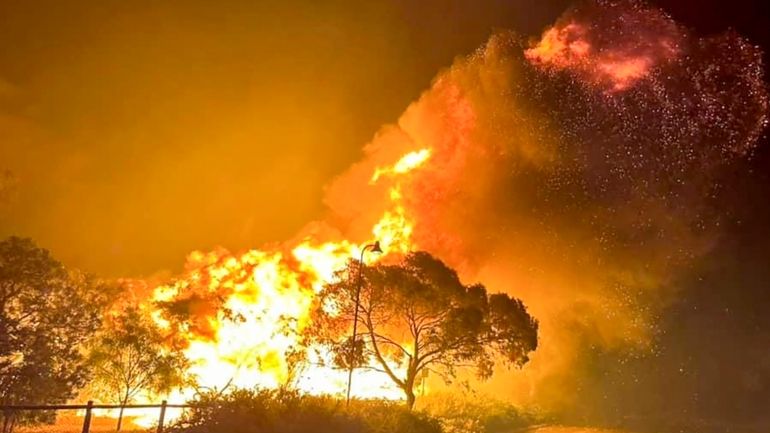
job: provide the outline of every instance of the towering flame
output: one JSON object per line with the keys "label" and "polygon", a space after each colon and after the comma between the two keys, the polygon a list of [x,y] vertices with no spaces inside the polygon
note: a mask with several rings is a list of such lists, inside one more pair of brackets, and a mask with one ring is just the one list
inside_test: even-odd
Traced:
{"label": "towering flame", "polygon": [[[186,342],[184,353],[191,363],[190,373],[200,389],[221,390],[228,386],[274,388],[290,384],[305,392],[315,394],[340,394],[346,389],[347,373],[331,367],[329,356],[316,347],[309,351],[302,343],[303,332],[310,323],[310,314],[315,294],[353,257],[357,257],[364,243],[356,243],[345,240],[321,242],[308,235],[294,244],[288,243],[271,250],[253,250],[237,255],[221,250],[208,253],[194,252],[188,256],[185,274],[172,283],[155,288],[148,305],[164,306],[153,311],[153,317],[160,326]],[[430,149],[418,149],[407,153],[389,165],[378,166],[371,177],[371,184],[388,181],[390,191],[386,208],[372,225],[370,237],[380,241],[386,257],[401,254],[416,248],[411,236],[413,224],[403,205],[399,191],[402,178],[419,169],[430,157]],[[352,392],[355,397],[400,398],[401,392],[384,376],[359,370]],[[298,372],[291,356],[301,350],[307,366]],[[378,260],[377,256],[367,256],[366,261]]]}

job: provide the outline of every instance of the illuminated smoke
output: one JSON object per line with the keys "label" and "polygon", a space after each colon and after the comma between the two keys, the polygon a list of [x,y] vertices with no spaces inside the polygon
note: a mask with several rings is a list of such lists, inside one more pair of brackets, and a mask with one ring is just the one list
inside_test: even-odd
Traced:
{"label": "illuminated smoke", "polygon": [[14,193],[15,187],[18,181],[15,177],[12,172],[8,170],[4,170],[0,169],[0,209],[10,201]]}
{"label": "illuminated smoke", "polygon": [[497,394],[556,408],[573,406],[586,368],[601,369],[601,365],[585,365],[583,353],[610,351],[619,363],[628,357],[654,355],[659,312],[676,293],[675,278],[714,245],[724,213],[715,202],[722,171],[738,158],[750,155],[767,123],[768,103],[759,49],[732,32],[709,38],[696,38],[661,11],[637,2],[594,2],[571,10],[528,48],[513,34],[496,34],[487,45],[438,76],[430,90],[407,109],[396,125],[385,127],[366,148],[366,157],[330,186],[327,203],[355,234],[361,231],[370,209],[378,209],[383,195],[360,192],[369,171],[381,161],[418,148],[432,149],[430,162],[401,184],[406,213],[414,219],[413,242],[463,270],[463,275],[523,298],[542,325],[542,345],[522,372],[504,373],[491,383]]}
{"label": "illuminated smoke", "polygon": [[[331,215],[326,223],[313,224],[293,242],[235,255],[224,252],[191,255],[191,267],[175,283],[157,288],[154,297],[188,319],[180,329],[190,341],[188,353],[198,363],[197,374],[219,386],[234,376],[238,385],[278,386],[289,373],[286,357],[308,324],[309,305],[317,288],[365,242],[378,238],[389,255],[425,248],[461,270],[463,277],[522,298],[542,324],[542,344],[523,371],[504,373],[490,385],[514,400],[558,408],[569,406],[581,383],[583,352],[617,351],[617,359],[653,353],[657,314],[676,292],[672,281],[712,246],[723,214],[712,202],[720,186],[720,171],[736,159],[750,155],[767,123],[768,102],[759,49],[732,33],[704,39],[690,34],[660,11],[637,2],[592,2],[571,10],[529,48],[512,33],[497,34],[481,49],[444,71],[394,125],[385,126],[365,148],[365,157],[328,186],[326,200]],[[312,392],[340,392],[342,382],[324,369],[308,373],[299,387]],[[358,389],[358,395],[395,396],[379,379],[370,376]],[[171,327],[170,318],[157,313],[158,321]],[[276,324],[289,323],[289,334]]]}
{"label": "illuminated smoke", "polygon": [[685,31],[669,17],[658,10],[639,2],[629,1],[598,1],[586,3],[567,13],[551,28],[546,31],[540,40],[525,52],[526,58],[545,69],[554,71],[569,70],[586,83],[604,87],[609,91],[625,90],[651,75],[656,70],[679,58],[683,51],[682,44],[685,40]]}

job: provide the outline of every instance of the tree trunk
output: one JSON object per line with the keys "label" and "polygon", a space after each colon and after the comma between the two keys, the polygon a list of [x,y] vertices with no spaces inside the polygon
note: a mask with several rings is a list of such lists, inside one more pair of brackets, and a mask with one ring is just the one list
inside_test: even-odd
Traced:
{"label": "tree trunk", "polygon": [[117,423],[116,431],[120,431],[122,426],[122,421],[125,407],[127,404],[129,400],[130,394],[130,389],[127,385],[123,399],[120,402],[120,406],[119,415]]}
{"label": "tree trunk", "polygon": [[415,393],[414,393],[412,389],[408,389],[410,390],[405,390],[406,396],[407,397],[406,404],[408,410],[411,411],[413,410],[416,399]]}
{"label": "tree trunk", "polygon": [[117,423],[116,431],[120,431],[122,426],[122,422],[125,406],[126,403],[122,401],[121,406],[119,411],[119,415]]}
{"label": "tree trunk", "polygon": [[406,397],[406,405],[408,410],[411,411],[413,408],[416,400],[416,396],[414,390],[415,381],[417,374],[416,368],[410,364],[407,370],[407,376],[404,385],[403,389],[405,393]]}

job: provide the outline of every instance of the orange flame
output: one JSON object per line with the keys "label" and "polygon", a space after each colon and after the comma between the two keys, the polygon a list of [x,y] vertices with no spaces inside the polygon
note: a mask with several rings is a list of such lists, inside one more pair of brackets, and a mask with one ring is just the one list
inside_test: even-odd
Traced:
{"label": "orange flame", "polygon": [[[301,335],[310,323],[311,308],[315,295],[351,257],[357,257],[365,243],[356,243],[345,240],[320,242],[312,237],[307,237],[292,245],[284,245],[274,250],[253,250],[237,255],[221,250],[206,253],[195,251],[187,257],[186,274],[172,283],[155,287],[150,304],[184,301],[187,314],[191,317],[190,324],[181,331],[187,344],[184,353],[191,363],[189,371],[200,389],[222,389],[227,386],[276,388],[290,383],[305,393],[343,395],[347,382],[347,372],[330,367],[331,356],[318,347],[308,351],[302,346]],[[389,195],[390,203],[371,229],[371,235],[381,243],[385,256],[404,253],[416,248],[412,238],[413,223],[401,201],[399,177],[416,170],[430,158],[431,150],[424,148],[407,153],[393,164],[376,168],[371,179],[372,184],[387,178],[393,182]],[[362,398],[401,398],[402,393],[386,377],[376,372],[357,370],[351,395]],[[294,378],[288,355],[294,350],[306,350],[308,367]],[[160,327],[170,330],[171,324],[157,307],[151,314]],[[139,425],[150,425],[157,414],[149,412],[132,421]],[[188,389],[169,397],[179,400],[191,398],[194,390]],[[373,256],[367,256],[366,261],[379,260]]]}

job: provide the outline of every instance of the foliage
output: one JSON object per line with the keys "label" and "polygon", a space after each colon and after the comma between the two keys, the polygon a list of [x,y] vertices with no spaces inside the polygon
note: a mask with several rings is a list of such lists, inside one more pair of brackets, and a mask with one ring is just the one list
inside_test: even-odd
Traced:
{"label": "foliage", "polygon": [[[173,346],[151,319],[136,307],[128,307],[123,310],[109,315],[103,329],[95,340],[90,355],[90,359],[94,374],[95,392],[104,399],[117,402],[122,406],[128,405],[140,392],[165,393],[184,384],[187,361],[182,352]],[[121,428],[124,407],[120,408],[117,429]]]}
{"label": "foliage", "polygon": [[[86,380],[85,357],[82,352],[83,344],[93,335],[100,325],[102,312],[114,294],[114,288],[80,273],[68,271],[45,250],[38,247],[29,239],[10,237],[0,242],[0,404],[17,404],[62,403],[71,398]],[[54,413],[34,412],[19,415],[5,420],[3,430],[11,431],[15,422],[52,421]]]}
{"label": "foliage", "polygon": [[470,395],[466,393],[440,392],[438,393],[430,394],[421,400],[420,409],[434,417],[440,420],[445,432],[450,433],[506,433],[549,421],[543,414],[529,410],[525,410],[510,403],[487,396]]}
{"label": "foliage", "polygon": [[[537,347],[537,321],[530,316],[522,302],[505,294],[488,294],[483,285],[462,285],[455,271],[425,251],[407,254],[399,264],[380,264],[364,268],[359,281],[356,277],[359,263],[353,262],[337,275],[336,281],[327,285],[320,294],[315,320],[315,337],[322,343],[331,345],[337,351],[336,364],[345,366],[352,362],[358,367],[381,371],[404,391],[408,408],[413,407],[415,400],[414,387],[421,373],[430,369],[449,383],[454,377],[458,367],[475,367],[480,378],[490,378],[496,360],[500,359],[507,365],[520,366],[528,361],[528,354]],[[364,338],[353,343],[349,337],[339,337],[348,334],[356,309],[356,298],[360,283],[359,329]]]}
{"label": "foliage", "polygon": [[350,408],[351,411],[365,421],[368,432],[379,433],[399,432],[408,433],[439,433],[443,432],[439,420],[423,412],[409,410],[402,405],[387,401],[360,401],[352,400]]}
{"label": "foliage", "polygon": [[411,412],[387,402],[368,401],[364,402],[354,401],[348,409],[344,403],[332,398],[303,395],[287,390],[237,390],[224,396],[214,395],[202,395],[196,403],[200,406],[190,411],[168,429],[169,433],[303,433],[307,432],[322,433],[442,433],[437,421],[423,414]]}

